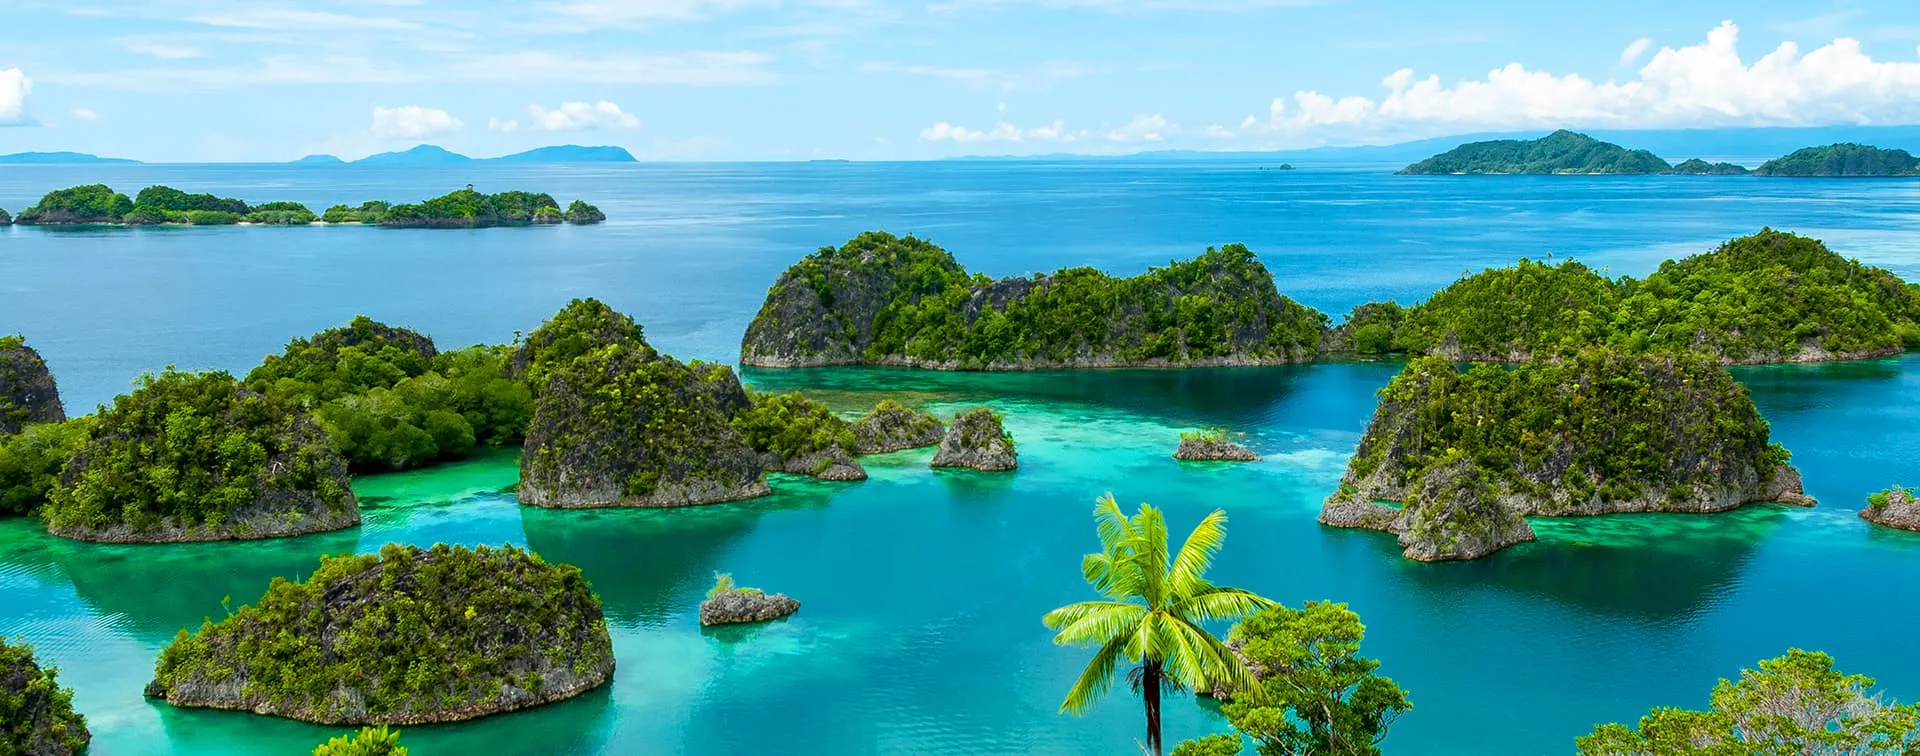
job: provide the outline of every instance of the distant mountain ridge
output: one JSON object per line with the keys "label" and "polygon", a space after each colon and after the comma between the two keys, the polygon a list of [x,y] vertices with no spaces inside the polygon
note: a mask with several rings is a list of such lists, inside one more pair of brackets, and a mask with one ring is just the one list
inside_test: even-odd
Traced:
{"label": "distant mountain ridge", "polygon": [[[277,165],[319,166],[369,165],[374,166],[422,166],[482,163],[549,164],[594,163],[625,163],[638,162],[627,149],[616,146],[593,146],[563,145],[542,147],[494,158],[473,158],[433,145],[420,145],[409,150],[374,154],[358,160],[346,161],[330,154],[313,154]],[[0,164],[144,164],[137,160],[100,157],[92,154],[73,152],[25,152],[0,156]]]}
{"label": "distant mountain ridge", "polygon": [[141,161],[118,158],[109,158],[83,153],[61,151],[59,152],[28,152],[0,155],[0,164],[137,164]]}

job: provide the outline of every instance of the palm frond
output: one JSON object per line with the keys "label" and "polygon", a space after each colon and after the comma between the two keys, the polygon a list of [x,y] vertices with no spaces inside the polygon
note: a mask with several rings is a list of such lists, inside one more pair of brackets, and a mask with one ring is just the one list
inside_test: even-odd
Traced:
{"label": "palm frond", "polygon": [[1113,494],[1110,492],[1097,499],[1094,514],[1096,531],[1104,551],[1112,554],[1118,545],[1125,543],[1131,535],[1131,523],[1128,517],[1118,504]]}
{"label": "palm frond", "polygon": [[1137,595],[1140,576],[1131,559],[1122,554],[1099,553],[1086,555],[1083,559],[1082,572],[1087,582],[1103,595],[1116,600],[1121,600]]}
{"label": "palm frond", "polygon": [[1132,518],[1133,538],[1133,558],[1140,582],[1139,591],[1147,605],[1156,609],[1163,607],[1169,599],[1167,533],[1164,516],[1156,507],[1142,503],[1138,513]]}
{"label": "palm frond", "polygon": [[1200,675],[1190,685],[1212,687],[1215,682],[1224,682],[1236,698],[1254,701],[1264,700],[1266,692],[1253,672],[1236,654],[1205,629],[1183,618],[1173,618],[1176,626],[1171,634],[1181,639],[1183,645],[1190,648]]}
{"label": "palm frond", "polygon": [[1210,587],[1206,580],[1206,574],[1210,568],[1214,557],[1222,547],[1226,534],[1227,516],[1223,510],[1216,509],[1201,520],[1189,535],[1179,550],[1169,571],[1169,580],[1174,596],[1190,596],[1201,592]]}
{"label": "palm frond", "polygon": [[1125,643],[1123,638],[1117,638],[1102,647],[1094,656],[1068,693],[1060,708],[1063,713],[1082,714],[1092,709],[1109,690]]}
{"label": "palm frond", "polygon": [[[1116,602],[1085,602],[1055,609],[1042,619],[1049,627],[1057,630],[1054,642],[1059,645],[1101,645],[1116,639],[1125,639],[1136,629],[1145,613],[1145,608],[1135,604]],[[1129,654],[1130,659],[1139,657]]]}
{"label": "palm frond", "polygon": [[1277,605],[1274,601],[1242,589],[1223,587],[1208,587],[1195,595],[1183,596],[1179,602],[1168,608],[1168,612],[1195,622],[1223,622],[1236,620]]}

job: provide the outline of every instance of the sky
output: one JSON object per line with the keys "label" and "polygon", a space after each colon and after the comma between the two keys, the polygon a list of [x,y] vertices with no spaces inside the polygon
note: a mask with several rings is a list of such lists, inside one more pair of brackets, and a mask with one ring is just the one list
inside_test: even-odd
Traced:
{"label": "sky", "polygon": [[1500,0],[520,0],[0,0],[0,152],[69,150],[155,161],[278,161],[323,152],[350,159],[427,142],[481,157],[555,144],[612,144],[651,160],[926,159],[964,155],[1101,154],[1170,149],[1246,150],[1385,143],[1452,134],[1568,127],[1617,129],[1920,123],[1920,3],[1913,0]]}

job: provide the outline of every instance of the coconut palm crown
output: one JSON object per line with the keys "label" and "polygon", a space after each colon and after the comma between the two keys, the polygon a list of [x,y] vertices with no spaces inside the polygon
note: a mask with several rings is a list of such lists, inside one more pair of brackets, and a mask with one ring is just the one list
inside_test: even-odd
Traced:
{"label": "coconut palm crown", "polygon": [[1145,748],[1156,756],[1161,753],[1159,696],[1163,685],[1175,689],[1209,689],[1222,684],[1236,696],[1257,697],[1263,692],[1247,665],[1202,624],[1227,622],[1275,605],[1272,601],[1248,591],[1212,585],[1205,576],[1225,539],[1226,514],[1217,509],[1201,520],[1177,552],[1171,554],[1166,523],[1161,511],[1144,503],[1132,517],[1126,515],[1110,493],[1098,500],[1094,515],[1102,551],[1084,556],[1083,576],[1106,600],[1081,602],[1054,609],[1042,619],[1047,627],[1056,631],[1055,644],[1098,647],[1093,658],[1066,696],[1060,711],[1077,714],[1088,712],[1109,691],[1122,658],[1135,666],[1129,675],[1144,698],[1148,728]]}

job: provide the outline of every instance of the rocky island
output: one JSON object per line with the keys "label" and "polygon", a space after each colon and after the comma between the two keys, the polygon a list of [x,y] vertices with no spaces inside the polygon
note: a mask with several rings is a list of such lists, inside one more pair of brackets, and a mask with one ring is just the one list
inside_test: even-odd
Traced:
{"label": "rocky island", "polygon": [[1399,174],[1653,174],[1670,172],[1673,166],[1647,150],[1631,150],[1572,131],[1560,130],[1539,139],[1531,140],[1502,139],[1469,143],[1401,169]]}
{"label": "rocky island", "polygon": [[301,407],[248,390],[224,371],[193,374],[168,370],[143,376],[132,393],[120,396],[94,418],[90,436],[69,459],[44,511],[50,534],[82,540],[113,542],[171,542],[270,538],[342,529],[359,524],[360,514],[348,480],[346,461],[333,449],[325,432]]}
{"label": "rocky island", "polygon": [[339,204],[318,215],[301,203],[281,201],[256,204],[206,193],[194,194],[163,185],[149,186],[130,199],[107,186],[95,184],[52,191],[12,221],[21,225],[309,225],[318,221],[330,224],[363,224],[405,228],[464,228],[567,223],[584,226],[606,220],[600,209],[576,199],[564,212],[550,194],[519,191],[484,194],[469,188],[418,203],[396,205],[382,201],[369,201],[355,208]]}
{"label": "rocky island", "polygon": [[429,549],[389,544],[376,554],[328,557],[304,583],[277,579],[259,601],[190,633],[183,629],[162,654],[146,694],[177,706],[242,710],[329,725],[408,724],[458,721],[523,709],[572,697],[608,682],[616,664],[600,601],[575,567],[551,564],[515,547],[469,549],[441,544]]}
{"label": "rocky island", "polygon": [[0,754],[18,754],[22,756],[71,756],[85,752],[91,739],[84,717],[71,708],[72,690],[59,686],[55,669],[38,665],[31,648],[24,645],[11,645],[0,638]]}
{"label": "rocky island", "polygon": [[929,464],[934,468],[965,468],[983,471],[1008,471],[1016,469],[1018,465],[1015,444],[1012,436],[1004,430],[1000,414],[988,408],[981,408],[958,414],[940,443],[935,456]]}
{"label": "rocky island", "polygon": [[9,212],[2,208],[0,208],[0,227],[8,226],[13,224],[13,219]]}
{"label": "rocky island", "polygon": [[1319,520],[1327,525],[1388,531],[1399,536],[1409,558],[1427,561],[1476,558],[1534,537],[1523,517],[1599,515],[1626,512],[1720,512],[1758,501],[1810,506],[1785,449],[1769,441],[1769,430],[1742,386],[1712,360],[1699,355],[1637,355],[1593,347],[1571,355],[1508,366],[1481,363],[1463,372],[1448,358],[1415,358],[1381,393],[1381,402],[1338,489],[1326,502]]}
{"label": "rocky island", "polygon": [[716,584],[699,607],[699,619],[702,626],[714,626],[766,622],[793,614],[801,607],[799,602],[782,594],[769,595],[756,588],[735,587],[731,575],[717,575]]}
{"label": "rocky island", "polygon": [[1817,239],[1766,229],[1757,234],[1732,240],[1710,252],[1665,262],[1646,279],[1609,279],[1575,260],[1551,264],[1527,261],[1466,276],[1403,312],[1393,302],[1363,305],[1323,342],[1327,351],[1375,355],[1390,352],[1441,356],[1460,361],[1522,362],[1537,354],[1550,354],[1605,344],[1636,352],[1698,350],[1727,365],[1862,359],[1892,355],[1920,345],[1920,292],[1888,271],[1837,255]]}
{"label": "rocky island", "polygon": [[1885,150],[1872,146],[1849,143],[1841,143],[1822,147],[1805,148],[1766,163],[1754,171],[1755,175],[1787,177],[1903,177],[1920,176],[1920,160],[1905,150]]}
{"label": "rocky island", "polygon": [[1252,451],[1229,440],[1227,431],[1222,428],[1211,428],[1203,431],[1182,433],[1178,447],[1173,455],[1175,459],[1183,461],[1225,461],[1244,462],[1259,461],[1261,457]]}
{"label": "rocky island", "polygon": [[0,435],[18,433],[28,424],[64,422],[66,417],[53,376],[38,352],[26,344],[20,336],[0,336]]}
{"label": "rocky island", "polygon": [[1716,162],[1712,163],[1698,158],[1693,158],[1674,165],[1668,173],[1676,175],[1750,175],[1752,171],[1743,166],[1727,162]]}
{"label": "rocky island", "polygon": [[519,499],[525,505],[560,508],[685,506],[753,498],[770,492],[763,475],[763,461],[731,423],[734,414],[747,408],[748,398],[737,377],[726,366],[682,362],[654,351],[632,319],[592,299],[574,301],[528,337],[512,359],[512,370],[534,384],[534,413],[526,434]]}
{"label": "rocky island", "polygon": [[1174,367],[1277,364],[1310,361],[1317,347],[1326,316],[1279,295],[1269,272],[1244,245],[1231,245],[1131,278],[1115,278],[1091,268],[1073,268],[1046,275],[993,281],[963,269],[946,250],[922,239],[869,231],[838,248],[823,248],[781,274],[742,340],[741,363],[750,366],[894,365],[947,370],[1018,370],[1136,366]]}
{"label": "rocky island", "polygon": [[884,453],[938,445],[945,434],[945,427],[937,417],[927,412],[909,408],[891,399],[880,402],[869,412],[851,424],[854,440],[853,452],[862,455]]}
{"label": "rocky island", "polygon": [[836,481],[859,481],[868,478],[867,471],[852,457],[856,437],[848,423],[836,416],[824,405],[795,392],[775,395],[757,394],[751,396],[751,406],[735,415],[730,422],[750,447],[761,456],[763,468],[768,471],[810,475],[818,479]]}
{"label": "rocky island", "polygon": [[1915,498],[1913,490],[1903,486],[1894,486],[1867,497],[1868,505],[1858,513],[1861,518],[1878,525],[1904,530],[1920,532],[1920,498]]}

